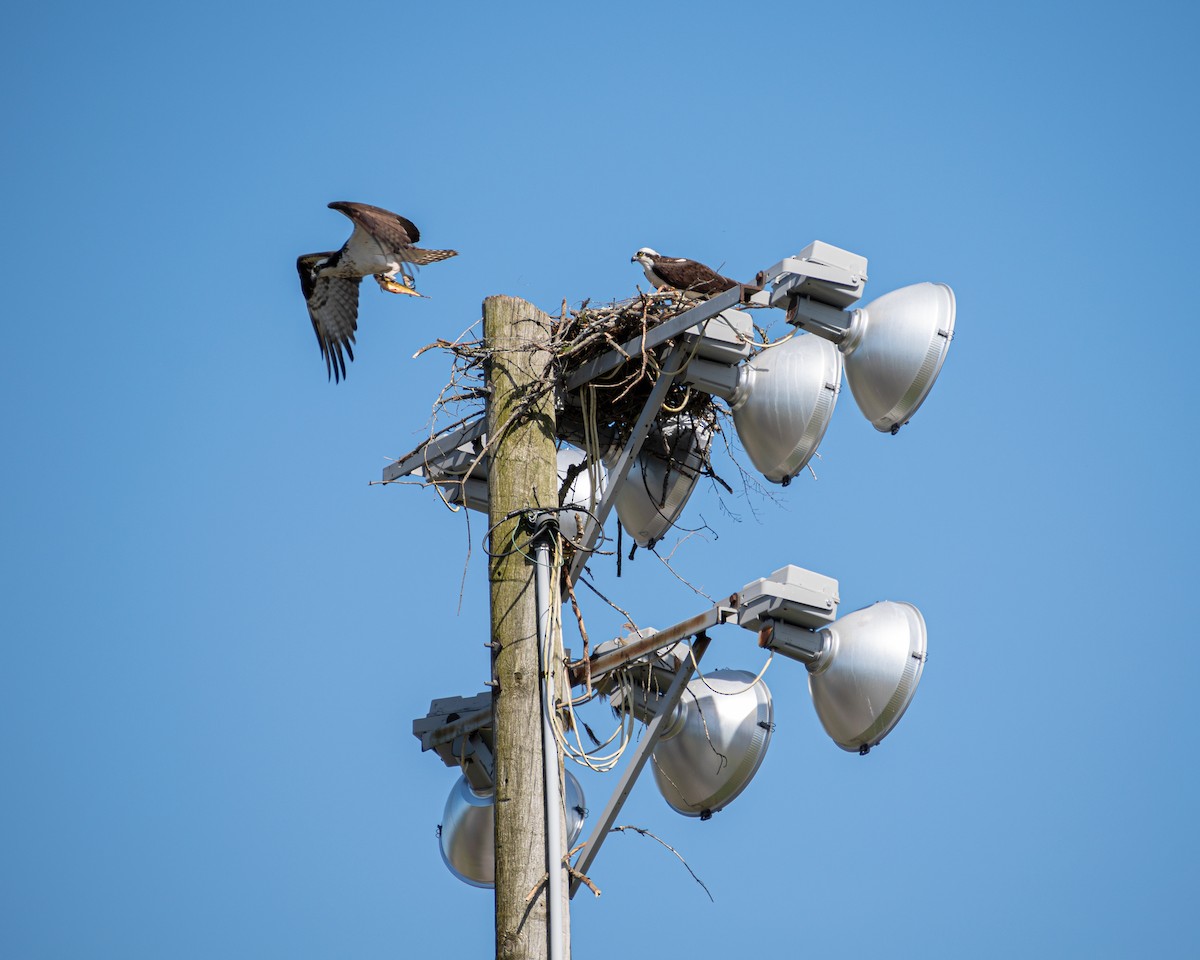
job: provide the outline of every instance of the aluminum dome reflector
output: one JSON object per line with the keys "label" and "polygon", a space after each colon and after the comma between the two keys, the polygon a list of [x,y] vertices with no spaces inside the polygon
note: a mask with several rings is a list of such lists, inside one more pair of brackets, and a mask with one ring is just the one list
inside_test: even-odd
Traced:
{"label": "aluminum dome reflector", "polygon": [[737,797],[757,772],[770,741],[773,718],[772,698],[766,684],[752,673],[736,670],[717,670],[703,676],[693,678],[653,753],[655,781],[666,802],[676,811],[687,816],[707,818]]}
{"label": "aluminum dome reflector", "polygon": [[843,749],[860,753],[879,743],[897,724],[913,698],[923,670],[927,640],[926,625],[917,607],[905,602],[882,601],[841,618],[819,631],[824,648],[808,667],[810,692],[820,721],[831,738]]}
{"label": "aluminum dome reflector", "polygon": [[649,432],[642,450],[616,495],[616,509],[621,523],[639,546],[646,547],[661,539],[673,525],[688,500],[707,461],[713,437],[712,425],[707,421],[690,415],[680,415],[654,425]]}
{"label": "aluminum dome reflector", "polygon": [[[464,776],[460,776],[452,788],[446,803],[440,833],[440,851],[445,864],[456,877],[472,886],[490,888],[495,884],[495,872],[493,791],[476,792]],[[565,773],[565,796],[567,843],[568,850],[573,845],[582,829],[585,808],[583,791],[577,779],[568,769]]]}
{"label": "aluminum dome reflector", "polygon": [[[606,479],[606,471],[602,463],[596,464],[595,473],[599,480],[599,489],[593,491],[592,474],[584,464],[587,455],[572,446],[563,446],[556,452],[557,474],[560,484],[565,482],[570,473],[573,477],[565,492],[562,505],[566,509],[560,516],[560,528],[569,539],[576,539],[586,526],[587,514],[602,497]],[[478,452],[468,446],[457,450],[444,463],[432,464],[427,468],[429,480],[442,486],[448,502],[486,513],[488,509],[488,460],[484,457],[474,468],[469,477],[464,475]]]}
{"label": "aluminum dome reflector", "polygon": [[833,413],[841,382],[842,358],[834,344],[817,336],[798,333],[785,342],[766,348],[742,366],[732,407],[735,426],[743,447],[756,468],[771,482],[787,483],[803,468],[820,444]]}
{"label": "aluminum dome reflector", "polygon": [[[564,446],[557,451],[557,473],[561,485],[572,472],[576,471],[562,498],[562,507],[567,508],[559,517],[560,531],[571,542],[579,542],[584,535],[589,515],[596,507],[597,502],[602,498],[606,480],[606,470],[602,462],[597,461],[590,471],[587,465],[587,457],[583,452],[572,447]],[[593,487],[593,471],[599,482]]]}
{"label": "aluminum dome reflector", "polygon": [[953,335],[956,307],[953,291],[946,284],[926,282],[904,287],[889,293],[854,311],[848,332],[838,347],[843,353],[847,381],[862,413],[879,431],[894,433],[913,416],[927,396],[941,369]]}

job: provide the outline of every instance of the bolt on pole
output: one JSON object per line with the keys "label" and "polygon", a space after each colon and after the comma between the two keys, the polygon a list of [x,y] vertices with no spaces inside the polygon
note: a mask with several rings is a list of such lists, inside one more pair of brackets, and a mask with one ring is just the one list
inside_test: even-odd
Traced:
{"label": "bolt on pole", "polygon": [[[558,510],[554,399],[548,383],[551,375],[551,317],[525,301],[496,295],[483,301],[484,337],[489,353],[487,368],[489,457],[488,487],[489,507],[488,567],[490,588],[493,692],[496,960],[543,960],[569,956],[568,896],[565,873],[549,870],[548,856],[560,856],[566,837],[547,843],[544,769],[561,770],[560,757],[544,764],[533,531],[530,519],[538,509]],[[552,932],[549,899],[559,897],[565,906],[554,912],[563,929]],[[547,876],[557,874],[563,879],[558,890],[548,890]],[[558,584],[557,568],[551,579]]]}

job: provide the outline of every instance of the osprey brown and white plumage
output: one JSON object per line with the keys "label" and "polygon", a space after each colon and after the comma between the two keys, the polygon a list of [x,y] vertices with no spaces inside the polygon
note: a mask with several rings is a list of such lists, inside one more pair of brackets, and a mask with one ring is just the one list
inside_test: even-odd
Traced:
{"label": "osprey brown and white plumage", "polygon": [[339,201],[327,205],[345,214],[354,224],[353,233],[340,250],[302,255],[297,260],[297,269],[313,327],[330,377],[338,381],[346,376],[346,359],[352,360],[357,324],[359,286],[364,277],[373,276],[384,292],[422,296],[415,289],[412,273],[417,267],[456,256],[455,250],[426,250],[413,246],[420,238],[420,231],[412,222],[402,216],[369,204]]}
{"label": "osprey brown and white plumage", "polygon": [[647,278],[658,290],[669,287],[680,291],[682,297],[691,299],[712,296],[736,286],[737,282],[718,274],[706,265],[690,259],[667,257],[648,247],[643,247],[635,253],[630,262],[640,262]]}

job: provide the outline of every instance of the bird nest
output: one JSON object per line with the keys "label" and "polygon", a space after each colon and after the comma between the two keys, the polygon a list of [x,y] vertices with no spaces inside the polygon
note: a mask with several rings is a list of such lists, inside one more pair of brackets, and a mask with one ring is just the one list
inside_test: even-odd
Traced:
{"label": "bird nest", "polygon": [[[598,442],[605,448],[624,443],[645,408],[654,385],[663,371],[661,366],[674,340],[633,357],[623,346],[636,341],[650,330],[695,305],[674,295],[655,293],[605,305],[592,305],[588,300],[575,310],[564,309],[553,330],[553,350],[557,359],[559,392],[557,397],[559,436],[579,444],[584,437],[590,438],[589,447]],[[660,413],[714,421],[717,412],[710,395],[676,383],[664,399]],[[563,386],[570,373],[614,350],[627,358],[619,367],[568,394]]]}
{"label": "bird nest", "polygon": [[[572,310],[564,301],[561,316],[552,319],[550,348],[553,358],[538,392],[554,390],[560,438],[602,453],[628,439],[662,371],[663,362],[675,340],[670,340],[634,356],[624,347],[655,327],[695,305],[673,293],[649,293],[625,300],[596,306],[587,300]],[[442,424],[436,432],[470,421],[481,412],[478,404],[486,397],[484,369],[491,352],[484,340],[463,338],[453,341],[440,339],[423,347],[417,355],[436,348],[449,352],[454,358],[452,378],[435,403],[434,420]],[[658,413],[694,417],[714,422],[719,411],[710,395],[676,383],[670,390]],[[623,354],[627,359],[613,370],[568,393],[564,385],[574,371],[613,351]]]}
{"label": "bird nest", "polygon": [[[551,319],[550,342],[536,345],[552,355],[538,386],[524,394],[516,419],[549,393],[555,398],[557,438],[585,451],[591,464],[614,455],[627,443],[661,376],[680,373],[688,358],[670,360],[672,371],[662,369],[678,337],[641,352],[633,348],[645,333],[697,305],[673,291],[661,291],[600,305],[587,301],[571,309],[564,300],[560,316]],[[440,339],[423,347],[417,355],[435,348],[450,353],[453,359],[451,377],[433,406],[430,438],[478,422],[486,407],[486,370],[493,351],[483,338],[470,338],[479,326],[475,325],[456,341]],[[701,428],[709,438],[731,435],[722,428],[731,417],[728,407],[703,391],[675,382],[651,417],[653,421],[647,442],[660,458],[677,467],[675,447],[690,429]],[[609,371],[570,391],[565,387],[574,373],[614,351],[625,359]],[[469,476],[486,455],[495,437],[470,444],[469,463],[452,468],[446,482]],[[731,486],[713,473],[706,445],[699,471],[731,492]],[[422,454],[424,443],[396,462],[407,461]],[[735,458],[734,464],[745,479],[747,475]],[[756,327],[756,333],[765,340],[766,331]]]}

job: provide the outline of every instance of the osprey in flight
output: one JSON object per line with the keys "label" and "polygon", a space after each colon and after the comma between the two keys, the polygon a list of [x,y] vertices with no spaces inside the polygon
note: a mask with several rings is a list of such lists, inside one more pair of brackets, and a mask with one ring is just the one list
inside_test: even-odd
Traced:
{"label": "osprey in flight", "polygon": [[705,265],[691,259],[666,257],[645,246],[635,253],[630,262],[640,262],[647,277],[657,290],[669,287],[679,290],[683,297],[691,299],[712,296],[736,286],[736,281],[723,277]]}
{"label": "osprey in flight", "polygon": [[420,238],[419,230],[412,222],[399,215],[369,204],[338,201],[327,205],[345,214],[354,224],[353,233],[340,250],[302,255],[297,260],[297,268],[312,323],[329,374],[336,382],[346,376],[346,356],[352,361],[357,323],[359,285],[365,276],[373,276],[384,292],[421,296],[415,289],[412,274],[417,267],[456,256],[455,250],[426,250],[413,246]]}

